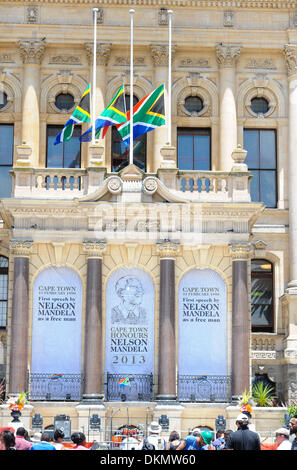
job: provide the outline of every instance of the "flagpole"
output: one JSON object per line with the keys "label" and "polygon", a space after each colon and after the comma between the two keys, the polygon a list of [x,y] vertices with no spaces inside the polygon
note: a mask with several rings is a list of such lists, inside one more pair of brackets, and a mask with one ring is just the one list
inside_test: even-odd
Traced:
{"label": "flagpole", "polygon": [[167,119],[168,127],[167,125],[168,134],[167,141],[168,139],[168,144],[171,145],[171,99],[172,77],[171,69],[172,57],[172,16],[173,12],[172,10],[168,10],[168,14],[169,34],[169,41],[168,62],[168,114]]}
{"label": "flagpole", "polygon": [[97,49],[97,20],[98,8],[93,8],[94,30],[94,42],[93,63],[93,77],[92,98],[92,145],[96,144],[95,143],[95,124],[96,102],[96,61]]}
{"label": "flagpole", "polygon": [[135,12],[134,8],[129,10],[130,16],[130,138],[129,159],[129,164],[133,164],[133,146],[134,142],[133,135],[133,64],[134,60],[133,53],[133,16]]}

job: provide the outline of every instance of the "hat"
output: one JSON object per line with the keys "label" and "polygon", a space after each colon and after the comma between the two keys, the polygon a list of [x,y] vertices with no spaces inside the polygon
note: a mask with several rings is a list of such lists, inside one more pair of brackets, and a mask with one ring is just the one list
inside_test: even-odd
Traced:
{"label": "hat", "polygon": [[41,440],[41,434],[42,436],[41,432],[36,432],[31,439],[32,442],[40,442]]}
{"label": "hat", "polygon": [[279,434],[284,435],[288,437],[289,437],[290,433],[290,431],[288,429],[284,428],[280,428],[276,430],[275,433],[275,434]]}
{"label": "hat", "polygon": [[201,435],[205,444],[210,444],[212,441],[212,436],[213,438],[211,431],[207,430],[206,431],[202,431]]}
{"label": "hat", "polygon": [[159,434],[160,433],[162,429],[160,425],[155,421],[153,421],[153,423],[152,421],[149,427],[148,430],[151,434],[152,433]]}
{"label": "hat", "polygon": [[238,421],[244,421],[248,422],[248,416],[242,413],[238,415],[236,419],[236,423]]}
{"label": "hat", "polygon": [[195,428],[190,432],[193,434],[196,432],[201,434],[201,432],[200,428]]}

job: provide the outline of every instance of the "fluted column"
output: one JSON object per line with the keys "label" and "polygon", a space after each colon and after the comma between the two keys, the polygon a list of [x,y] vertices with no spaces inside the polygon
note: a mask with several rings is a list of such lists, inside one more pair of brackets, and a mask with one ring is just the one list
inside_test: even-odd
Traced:
{"label": "fluted column", "polygon": [[175,258],[179,249],[179,245],[171,242],[165,242],[157,244],[157,249],[160,256],[160,271],[159,314],[159,348],[158,391],[156,399],[160,401],[170,401],[176,399],[176,332],[175,309]]}
{"label": "fluted column", "polygon": [[232,395],[235,397],[241,395],[244,390],[248,391],[250,388],[250,324],[248,282],[248,260],[250,252],[250,244],[246,243],[237,243],[230,246],[230,252],[232,259]]}
{"label": "fluted column", "polygon": [[40,65],[45,49],[45,41],[33,40],[23,40],[19,41],[20,53],[24,64],[23,71],[23,92],[22,115],[22,143],[24,143],[33,150],[28,163],[37,168],[39,160],[40,130],[39,106],[40,90]]}
{"label": "fluted column", "polygon": [[12,239],[10,242],[10,250],[14,257],[13,297],[12,304],[11,334],[10,349],[9,372],[9,391],[10,395],[16,395],[27,389],[27,374],[28,352],[29,307],[29,259],[32,242],[31,240],[20,240]]}
{"label": "fluted column", "polygon": [[102,399],[104,395],[102,376],[103,376],[102,363],[102,306],[102,257],[106,247],[105,242],[99,241],[84,241],[84,250],[87,255],[87,275],[86,298],[86,312],[85,335],[84,373],[84,391],[83,398],[86,400],[95,400]]}
{"label": "fluted column", "polygon": [[240,54],[240,47],[229,45],[218,45],[216,49],[217,59],[220,70],[219,94],[220,100],[220,171],[231,171],[233,163],[231,156],[232,152],[237,146],[237,124],[236,101],[236,96],[235,92],[236,88],[235,73],[235,66]]}
{"label": "fluted column", "polygon": [[297,291],[297,206],[297,195],[296,191],[297,177],[297,168],[296,164],[297,152],[297,45],[286,45],[284,50],[288,71],[289,93],[289,120],[288,165],[288,174],[289,216],[289,228],[290,250],[290,280],[288,287],[292,293]]}
{"label": "fluted column", "polygon": [[[168,46],[164,45],[151,45],[151,54],[154,66],[154,88],[156,88],[162,84],[165,84],[165,109],[169,109],[167,104],[168,98],[167,94],[168,86],[168,65],[169,55]],[[156,172],[161,167],[167,166],[163,161],[161,148],[162,150],[168,142],[168,129],[166,125],[154,130],[154,145],[153,158],[154,158],[151,170],[152,172]],[[175,149],[171,147],[169,149],[169,160],[174,158],[176,168],[176,162]],[[172,62],[174,56],[175,48],[173,45],[172,50]],[[170,153],[175,155],[171,157]]]}

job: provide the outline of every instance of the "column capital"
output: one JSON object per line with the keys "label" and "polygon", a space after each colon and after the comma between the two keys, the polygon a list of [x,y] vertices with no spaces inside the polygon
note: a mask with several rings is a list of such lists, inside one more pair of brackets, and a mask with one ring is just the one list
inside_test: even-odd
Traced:
{"label": "column capital", "polygon": [[241,46],[234,45],[218,44],[216,47],[216,55],[217,61],[222,68],[230,68],[234,67],[240,55],[241,50]]}
{"label": "column capital", "polygon": [[88,258],[102,258],[104,252],[105,252],[107,244],[105,240],[84,240],[83,243],[83,249],[85,253],[86,253]]}
{"label": "column capital", "polygon": [[29,257],[31,253],[33,245],[33,240],[29,239],[10,239],[9,243],[10,249],[11,254],[15,256],[16,257]]}
{"label": "column capital", "polygon": [[232,256],[232,261],[247,261],[249,258],[252,252],[252,248],[250,243],[244,243],[238,242],[240,243],[231,243],[229,244],[230,254],[231,258]]}
{"label": "column capital", "polygon": [[180,244],[179,242],[175,242],[168,240],[156,243],[157,251],[161,259],[171,258],[175,258],[179,253],[180,249]]}
{"label": "column capital", "polygon": [[31,39],[29,40],[21,40],[19,41],[20,53],[21,56],[24,64],[38,64],[40,65],[42,59],[45,51],[45,41],[41,40],[37,40]]}
{"label": "column capital", "polygon": [[289,78],[290,77],[297,75],[297,44],[286,44],[284,47],[284,54],[286,62],[288,74]]}
{"label": "column capital", "polygon": [[[111,49],[112,44],[110,43],[97,43],[96,48],[96,62],[97,66],[107,66],[109,59],[110,59]],[[93,65],[93,57],[94,47],[93,42],[86,42],[85,45],[89,65]]]}
{"label": "column capital", "polygon": [[[151,54],[153,61],[155,67],[159,66],[163,67],[167,67],[168,66],[169,54],[169,49],[167,45],[151,45]],[[176,46],[172,46],[172,62],[174,57]]]}

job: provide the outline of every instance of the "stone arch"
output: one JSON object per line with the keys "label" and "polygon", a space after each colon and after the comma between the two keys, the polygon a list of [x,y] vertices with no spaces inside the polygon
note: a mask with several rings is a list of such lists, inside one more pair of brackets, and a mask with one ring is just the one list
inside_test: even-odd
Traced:
{"label": "stone arch", "polygon": [[0,113],[11,112],[21,113],[22,103],[22,93],[20,81],[12,74],[8,72],[2,72],[0,75],[0,82],[1,90],[7,94],[8,102],[6,106],[2,109]]}
{"label": "stone arch", "polygon": [[85,90],[87,85],[87,81],[83,78],[77,75],[72,74],[69,70],[52,75],[45,80],[42,85],[41,96],[40,101],[41,113],[58,113],[60,114],[64,112],[55,106],[55,99],[58,94],[63,93],[69,93],[73,95],[74,99],[74,103],[73,110],[79,102],[83,93]]}
{"label": "stone arch", "polygon": [[218,91],[216,85],[211,81],[198,75],[196,78],[191,76],[182,78],[175,82],[172,88],[172,108],[178,115],[192,116],[185,109],[184,105],[186,97],[193,96],[197,96],[201,97],[204,103],[204,107],[196,116],[218,116],[219,103],[218,96]]}
{"label": "stone arch", "polygon": [[[107,92],[107,102],[109,102],[120,87],[120,86],[124,84],[125,91],[126,95],[130,93],[130,88],[129,84],[130,82],[130,78],[129,74],[122,74],[122,76],[116,76],[111,79],[108,83]],[[147,78],[136,75],[134,75],[133,84],[133,93],[139,100],[151,92],[153,88],[152,84]]]}
{"label": "stone arch", "polygon": [[251,78],[245,81],[240,85],[237,97],[238,109],[237,108],[238,117],[250,116],[258,118],[259,116],[252,111],[251,106],[251,100],[256,97],[261,97],[266,99],[269,103],[269,111],[262,117],[284,117],[286,114],[286,109],[285,98],[280,86],[275,80],[271,80],[267,78],[256,78]]}

